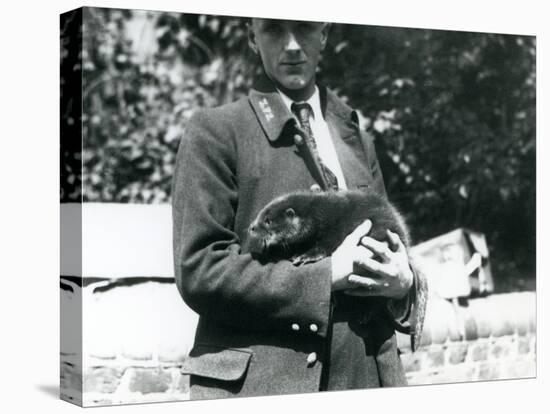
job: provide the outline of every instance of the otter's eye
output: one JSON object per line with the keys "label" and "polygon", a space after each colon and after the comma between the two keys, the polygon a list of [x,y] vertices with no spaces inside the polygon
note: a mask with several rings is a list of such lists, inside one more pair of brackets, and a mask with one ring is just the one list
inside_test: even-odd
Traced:
{"label": "otter's eye", "polygon": [[286,211],[286,212],[287,217],[291,217],[289,218],[295,217],[295,212],[292,208],[288,208]]}
{"label": "otter's eye", "polygon": [[265,226],[268,227],[271,225],[271,220],[268,218],[267,217],[264,221]]}

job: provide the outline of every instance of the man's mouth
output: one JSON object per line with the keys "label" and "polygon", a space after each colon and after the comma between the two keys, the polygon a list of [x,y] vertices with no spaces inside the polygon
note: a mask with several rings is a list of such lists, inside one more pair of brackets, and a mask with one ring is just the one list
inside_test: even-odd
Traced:
{"label": "man's mouth", "polygon": [[282,62],[282,65],[293,66],[298,66],[306,63],[306,61],[298,61],[296,62]]}

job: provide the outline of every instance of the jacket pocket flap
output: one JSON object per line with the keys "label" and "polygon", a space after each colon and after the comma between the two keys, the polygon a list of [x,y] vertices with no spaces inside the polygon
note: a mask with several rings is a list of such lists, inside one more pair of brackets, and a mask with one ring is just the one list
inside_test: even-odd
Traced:
{"label": "jacket pocket flap", "polygon": [[229,349],[213,345],[197,344],[193,348],[183,363],[181,369],[181,373],[194,375],[228,381],[233,381],[241,379],[244,375],[248,367],[252,355],[251,351],[236,349]]}

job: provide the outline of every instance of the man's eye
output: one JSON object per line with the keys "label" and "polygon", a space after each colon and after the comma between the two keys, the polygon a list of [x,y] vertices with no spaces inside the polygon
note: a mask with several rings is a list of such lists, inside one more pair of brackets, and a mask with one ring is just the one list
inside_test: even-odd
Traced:
{"label": "man's eye", "polygon": [[302,23],[298,25],[298,31],[301,33],[309,33],[315,30],[315,25],[310,23]]}
{"label": "man's eye", "polygon": [[281,28],[279,25],[275,24],[271,24],[266,26],[265,25],[264,31],[271,34],[276,34],[281,32]]}

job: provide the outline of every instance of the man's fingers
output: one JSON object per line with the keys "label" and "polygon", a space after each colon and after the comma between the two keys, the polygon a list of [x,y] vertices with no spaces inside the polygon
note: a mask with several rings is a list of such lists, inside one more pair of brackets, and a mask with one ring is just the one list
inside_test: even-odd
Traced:
{"label": "man's fingers", "polygon": [[381,242],[367,236],[361,238],[361,244],[373,252],[378,255],[386,262],[388,262],[392,253],[393,253],[386,242]]}
{"label": "man's fingers", "polygon": [[358,244],[358,242],[362,236],[365,236],[371,230],[372,224],[371,220],[367,219],[362,223],[351,233],[347,236],[344,242],[346,243],[350,243],[354,245]]}
{"label": "man's fingers", "polygon": [[371,258],[364,257],[355,260],[355,264],[359,269],[365,270],[383,278],[393,278],[398,276],[398,271],[395,265],[390,263],[382,263],[378,261]]}
{"label": "man's fingers", "polygon": [[387,291],[390,287],[390,282],[374,279],[370,277],[362,276],[355,274],[353,274],[348,277],[348,283],[355,287],[345,290],[344,293],[351,296],[378,296],[382,295],[384,291]]}
{"label": "man's fingers", "polygon": [[405,247],[401,239],[398,234],[391,231],[392,230],[387,229],[386,231],[391,242],[394,247],[396,247],[395,251],[403,250],[406,248]]}
{"label": "man's fingers", "polygon": [[380,286],[384,285],[382,283],[372,278],[366,276],[362,276],[354,274],[353,274],[348,277],[348,282],[358,287],[361,287],[369,289],[373,289],[380,285]]}
{"label": "man's fingers", "polygon": [[395,233],[388,229],[386,229],[386,232],[390,241],[392,245],[397,247],[399,244],[399,236]]}
{"label": "man's fingers", "polygon": [[353,252],[354,257],[359,259],[355,261],[359,261],[358,262],[364,259],[369,259],[374,257],[376,255],[372,251],[365,247],[361,245],[359,245],[353,247],[354,251]]}

